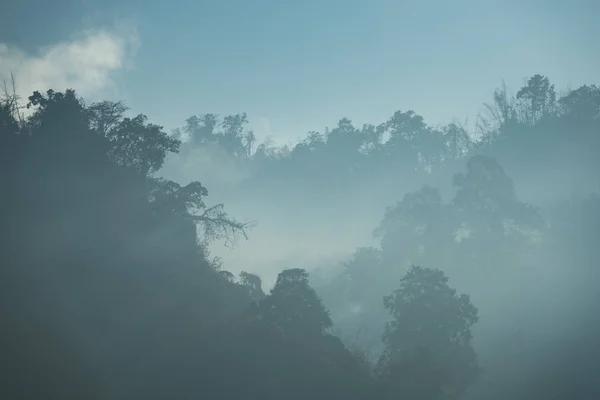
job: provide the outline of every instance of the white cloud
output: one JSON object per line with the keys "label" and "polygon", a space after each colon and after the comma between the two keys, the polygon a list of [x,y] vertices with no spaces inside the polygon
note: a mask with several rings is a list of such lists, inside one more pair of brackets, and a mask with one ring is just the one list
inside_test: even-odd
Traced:
{"label": "white cloud", "polygon": [[69,41],[65,41],[39,49],[35,54],[30,54],[19,48],[0,43],[0,80],[10,82],[10,73],[14,74],[17,94],[24,100],[36,90],[43,91],[50,89],[61,91],[70,88],[75,89],[79,95],[89,100],[95,100],[116,90],[114,79],[117,72],[131,67],[133,58],[139,46],[137,30],[130,25],[122,25],[110,31],[105,29],[84,31]]}

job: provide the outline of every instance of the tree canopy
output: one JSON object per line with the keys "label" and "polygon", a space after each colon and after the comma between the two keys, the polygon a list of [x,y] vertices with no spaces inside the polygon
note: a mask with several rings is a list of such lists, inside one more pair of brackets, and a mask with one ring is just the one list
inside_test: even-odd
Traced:
{"label": "tree canopy", "polygon": [[[501,87],[473,129],[455,123],[433,127],[413,110],[397,111],[385,122],[360,126],[343,117],[334,128],[308,134],[296,144],[279,147],[257,141],[245,113],[222,116],[208,113],[190,117],[171,134],[142,113],[131,117],[126,103],[103,101],[87,105],[74,90],[34,92],[24,105],[10,92],[0,102],[0,220],[0,289],[2,392],[7,398],[113,398],[386,399],[533,398],[562,390],[577,399],[584,385],[572,378],[565,385],[539,383],[525,370],[541,367],[532,363],[567,336],[548,321],[559,316],[567,327],[585,319],[581,345],[592,350],[599,322],[595,316],[600,202],[591,182],[586,192],[544,204],[523,193],[523,180],[544,190],[567,183],[557,176],[565,165],[574,176],[597,177],[600,123],[600,89],[591,84],[560,94],[545,75],[533,75],[513,97]],[[214,201],[205,181],[168,179],[164,172],[205,156],[243,172],[240,180],[214,187],[234,191],[238,204],[267,209],[282,208],[291,231],[306,225],[317,240],[325,224],[334,225],[336,234],[329,243],[343,240],[346,219],[358,225],[364,209],[376,209],[372,242],[348,247],[346,259],[327,260],[329,279],[319,279],[315,266],[303,260],[282,261],[272,288],[261,271],[250,268],[234,269],[211,252],[218,243],[233,247],[242,239],[252,243],[254,230],[262,222],[230,216],[230,202]],[[590,370],[575,363],[549,367],[551,376],[586,378]],[[509,344],[493,342],[496,332],[508,326],[515,331]],[[252,251],[278,254],[275,239],[268,249],[257,246]],[[580,291],[577,303],[559,283]],[[516,388],[521,376],[532,377],[531,386]]]}

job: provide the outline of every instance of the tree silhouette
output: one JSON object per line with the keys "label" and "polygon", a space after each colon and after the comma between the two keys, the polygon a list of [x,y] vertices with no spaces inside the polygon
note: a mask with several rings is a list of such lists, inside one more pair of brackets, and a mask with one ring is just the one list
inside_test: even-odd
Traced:
{"label": "tree silhouette", "polygon": [[[593,347],[598,322],[593,313],[597,275],[598,197],[586,195],[545,210],[521,200],[519,181],[537,185],[544,192],[551,183],[567,191],[556,171],[568,165],[573,179],[579,174],[596,178],[600,103],[600,89],[589,84],[560,95],[547,77],[534,74],[513,97],[504,87],[496,91],[487,118],[481,118],[475,133],[456,123],[433,128],[415,111],[397,112],[381,123],[356,126],[344,117],[332,128],[310,133],[297,143],[279,147],[266,142],[257,145],[246,114],[192,116],[172,135],[143,115],[131,116],[124,102],[101,101],[87,106],[74,90],[35,92],[28,99],[26,116],[14,89],[0,100],[0,219],[0,310],[4,328],[0,334],[3,398],[194,398],[198,397],[319,399],[460,398],[474,383],[480,370],[471,337],[479,312],[466,295],[460,295],[448,285],[447,273],[471,292],[486,317],[509,296],[534,310],[533,287],[517,292],[529,275],[539,286],[554,270],[573,278],[586,301],[555,299],[557,287],[546,298],[574,315],[589,310],[581,344],[587,350]],[[284,269],[267,295],[258,275],[246,271],[237,278],[218,259],[210,259],[209,245],[221,240],[230,245],[254,224],[232,218],[221,203],[209,205],[207,188],[199,182],[180,183],[161,177],[163,165],[203,156],[215,163],[224,161],[243,171],[244,178],[230,188],[234,202],[311,208],[311,203],[349,209],[350,220],[362,209],[382,207],[392,199],[402,199],[387,209],[376,232],[381,248],[360,246],[339,264],[340,274],[314,290],[304,269]],[[588,375],[585,367],[572,362],[551,370],[572,382]],[[361,347],[352,352],[332,332],[351,335],[363,326]],[[482,317],[488,332],[504,323]],[[380,358],[374,367],[364,355],[367,348]],[[513,362],[499,365],[515,367],[520,359],[506,349]],[[393,317],[381,335],[386,309]],[[444,268],[440,270],[408,265],[415,263]],[[516,318],[524,312],[510,308],[510,318]],[[538,392],[545,393],[558,385],[547,385]],[[451,201],[443,200],[451,188]]]}
{"label": "tree silhouette", "polygon": [[448,286],[448,279],[442,271],[413,266],[400,281],[400,287],[384,299],[385,306],[393,316],[393,320],[387,324],[383,338],[386,348],[378,363],[378,374],[389,397],[395,396],[398,386],[402,387],[406,394],[415,398],[459,398],[477,376],[479,367],[471,343],[472,337],[471,328],[478,320],[478,311],[471,303],[468,295],[457,295],[456,291]]}
{"label": "tree silhouette", "polygon": [[260,311],[262,318],[286,334],[293,335],[322,335],[332,324],[329,314],[322,304],[320,299],[308,283],[308,273],[301,269],[290,269],[280,273],[276,283],[270,293],[260,304]]}

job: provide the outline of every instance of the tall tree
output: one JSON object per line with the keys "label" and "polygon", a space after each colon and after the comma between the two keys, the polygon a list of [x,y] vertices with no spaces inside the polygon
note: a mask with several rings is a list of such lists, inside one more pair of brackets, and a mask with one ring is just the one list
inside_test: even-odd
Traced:
{"label": "tall tree", "polygon": [[422,260],[423,256],[431,253],[433,246],[439,246],[449,239],[448,228],[449,223],[448,218],[449,211],[442,201],[440,192],[434,188],[426,186],[416,192],[407,194],[394,206],[387,209],[379,227],[375,232],[375,236],[381,240],[384,262],[397,262],[401,260],[405,262],[412,263]]}
{"label": "tall tree", "polygon": [[530,77],[526,85],[517,92],[516,99],[523,102],[522,115],[524,122],[533,125],[541,118],[552,113],[556,105],[556,94],[554,86],[550,82],[548,78],[539,74]]}
{"label": "tall tree", "polygon": [[270,293],[260,304],[260,311],[262,318],[275,326],[285,334],[294,336],[298,335],[305,336],[323,335],[327,329],[333,325],[328,312],[325,308],[316,292],[309,284],[309,274],[303,269],[289,269],[280,273],[276,283]]}
{"label": "tall tree", "polygon": [[472,336],[471,328],[478,320],[478,310],[471,302],[468,295],[459,295],[448,284],[448,279],[442,271],[413,265],[400,282],[400,287],[384,299],[384,304],[394,319],[387,324],[383,338],[386,348],[378,363],[377,369],[383,388],[385,398],[392,398],[401,393],[410,398],[435,399],[458,399],[476,379],[479,371],[476,355],[471,345]]}

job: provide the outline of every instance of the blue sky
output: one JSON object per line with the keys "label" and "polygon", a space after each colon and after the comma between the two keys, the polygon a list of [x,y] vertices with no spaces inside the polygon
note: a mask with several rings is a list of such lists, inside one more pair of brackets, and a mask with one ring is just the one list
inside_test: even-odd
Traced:
{"label": "blue sky", "polygon": [[600,24],[593,24],[600,16],[600,2],[592,0],[573,0],[569,2],[525,0],[519,1],[464,0],[460,1],[324,0],[284,1],[269,0],[171,1],[110,0],[106,1],[58,0],[51,4],[46,0],[22,0],[11,5],[12,9],[0,20],[0,41],[33,57],[45,48],[74,39],[77,33],[89,27],[113,29],[116,21],[131,23],[136,30],[137,45],[130,61],[133,68],[107,68],[116,89],[112,95],[126,100],[135,112],[143,112],[156,122],[171,128],[179,126],[189,115],[210,112],[221,114],[247,112],[259,137],[272,134],[278,142],[296,140],[307,132],[334,125],[342,117],[348,117],[358,124],[383,122],[396,110],[413,109],[431,123],[449,122],[453,117],[473,119],[503,78],[511,90],[516,91],[526,77],[536,73],[547,75],[559,88],[600,82]]}

